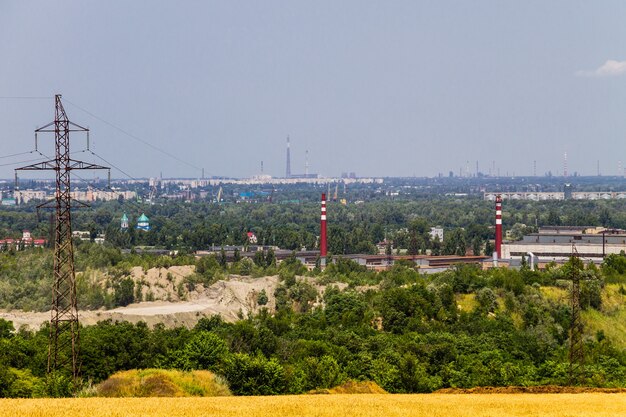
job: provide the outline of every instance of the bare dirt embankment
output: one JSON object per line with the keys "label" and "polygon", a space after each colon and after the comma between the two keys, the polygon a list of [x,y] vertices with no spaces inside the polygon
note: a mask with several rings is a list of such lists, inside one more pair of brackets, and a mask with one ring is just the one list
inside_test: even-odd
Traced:
{"label": "bare dirt embankment", "polygon": [[[279,278],[275,276],[256,278],[231,276],[225,280],[221,280],[205,288],[200,285],[192,291],[185,294],[186,301],[154,301],[137,303],[111,310],[79,311],[80,322],[84,325],[91,325],[103,320],[124,321],[135,323],[142,321],[151,326],[161,323],[168,327],[181,326],[192,327],[203,317],[219,314],[226,321],[236,321],[240,315],[246,316],[250,313],[256,313],[263,307],[273,310],[275,306],[273,294],[279,283]],[[50,319],[50,312],[40,312],[4,311],[0,310],[0,317],[13,322],[15,327],[27,326],[32,329],[38,329],[42,324]],[[167,272],[150,270],[145,275],[144,279],[151,283],[149,291],[156,292],[155,289],[162,288],[158,283],[158,277],[167,276]],[[264,289],[268,297],[268,303],[264,306],[258,305],[257,300],[258,295]],[[178,280],[191,272],[189,271],[177,271],[173,281]],[[156,296],[172,296],[164,291]],[[176,281],[170,285],[175,288]]]}

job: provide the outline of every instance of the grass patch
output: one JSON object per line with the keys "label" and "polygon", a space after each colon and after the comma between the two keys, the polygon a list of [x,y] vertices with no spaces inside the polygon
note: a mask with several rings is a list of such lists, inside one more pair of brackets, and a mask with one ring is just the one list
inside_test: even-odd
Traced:
{"label": "grass patch", "polygon": [[604,313],[609,315],[622,310],[626,300],[626,296],[622,293],[626,291],[626,287],[622,284],[607,284],[602,292],[602,309]]}
{"label": "grass patch", "polygon": [[459,294],[457,297],[457,305],[460,310],[466,312],[472,312],[478,306],[478,302],[476,301],[474,292],[469,294]]}
{"label": "grass patch", "polygon": [[348,381],[341,385],[328,389],[320,389],[309,392],[309,394],[387,394],[387,392],[377,384],[372,381]]}
{"label": "grass patch", "polygon": [[546,299],[557,304],[568,303],[570,302],[570,292],[566,289],[557,287],[549,286],[544,286],[540,288],[541,295]]}
{"label": "grass patch", "polygon": [[604,333],[605,337],[615,344],[617,348],[623,349],[626,345],[626,310],[620,309],[614,312],[610,316],[596,310],[589,309],[582,312],[581,316],[582,316],[586,331],[589,335],[594,335],[600,330]]}
{"label": "grass patch", "polygon": [[196,371],[186,372],[174,370],[150,369],[143,370],[133,370],[118,372],[96,387],[96,395],[103,397],[178,397],[197,396],[201,397],[214,396],[224,396],[231,395],[226,383],[218,376],[208,371]]}

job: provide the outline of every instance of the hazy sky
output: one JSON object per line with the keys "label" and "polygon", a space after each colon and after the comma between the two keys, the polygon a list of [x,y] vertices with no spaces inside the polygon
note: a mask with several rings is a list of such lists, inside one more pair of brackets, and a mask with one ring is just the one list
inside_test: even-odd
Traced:
{"label": "hazy sky", "polygon": [[[503,174],[531,175],[535,159],[538,173],[563,173],[563,152],[568,152],[569,171],[595,175],[597,159],[603,174],[617,174],[619,159],[626,167],[626,1],[466,1],[364,1],[40,1],[0,0],[0,97],[63,95],[70,120],[91,127],[92,149],[133,176],[199,177],[200,171],[153,150],[77,108],[72,103],[205,171],[207,175],[248,176],[258,174],[263,160],[266,173],[279,177],[285,174],[285,139],[291,136],[293,173],[304,172],[305,149],[310,151],[310,171],[329,176],[352,170],[362,176],[430,176],[467,167],[488,173],[494,159]],[[0,156],[33,149],[33,129],[53,119],[53,100],[0,99]],[[0,177],[12,177],[14,166],[0,166]],[[77,136],[72,144],[74,150],[82,150],[85,141]],[[0,165],[21,160],[17,157],[0,159]]]}

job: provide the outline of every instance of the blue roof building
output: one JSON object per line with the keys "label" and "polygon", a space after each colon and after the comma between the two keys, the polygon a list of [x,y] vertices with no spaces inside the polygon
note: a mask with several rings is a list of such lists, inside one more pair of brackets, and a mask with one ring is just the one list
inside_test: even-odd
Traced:
{"label": "blue roof building", "polygon": [[136,229],[139,230],[149,231],[150,229],[149,221],[148,217],[144,214],[142,214],[139,218],[137,224]]}
{"label": "blue roof building", "polygon": [[127,230],[129,227],[129,220],[126,214],[127,213],[124,213],[121,219],[121,230]]}

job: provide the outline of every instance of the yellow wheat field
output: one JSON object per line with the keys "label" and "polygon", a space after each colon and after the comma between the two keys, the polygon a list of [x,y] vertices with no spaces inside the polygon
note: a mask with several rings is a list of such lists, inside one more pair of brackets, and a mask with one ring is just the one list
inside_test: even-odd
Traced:
{"label": "yellow wheat field", "polygon": [[323,417],[350,416],[366,417],[375,416],[405,417],[410,416],[448,417],[465,416],[473,417],[502,416],[572,416],[626,416],[626,394],[613,394],[591,393],[587,394],[436,394],[414,395],[327,395],[305,396],[248,397],[176,398],[132,398],[128,399],[96,398],[64,399],[0,399],[0,417],[16,416],[25,417],[125,417],[130,416],[153,417],[198,417],[202,416],[221,417],[264,417],[309,416]]}

